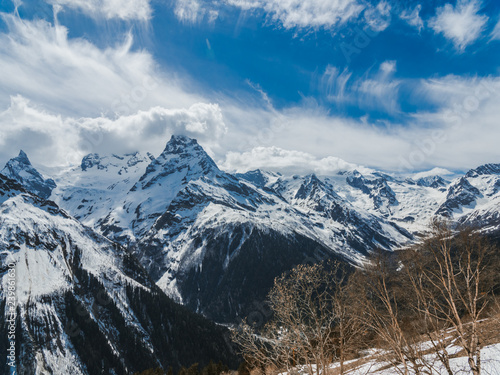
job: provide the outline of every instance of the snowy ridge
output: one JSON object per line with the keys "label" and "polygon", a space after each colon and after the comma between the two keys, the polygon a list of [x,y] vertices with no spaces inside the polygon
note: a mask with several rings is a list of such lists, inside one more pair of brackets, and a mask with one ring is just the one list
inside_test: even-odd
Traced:
{"label": "snowy ridge", "polygon": [[110,206],[117,200],[125,196],[133,186],[135,182],[144,172],[147,166],[153,159],[152,155],[148,153],[144,154],[139,152],[130,154],[105,156],[101,157],[97,154],[90,154],[83,159],[81,165],[63,170],[55,177],[58,187],[53,191],[51,199],[61,206],[86,225],[93,227],[97,221],[109,214]]}
{"label": "snowy ridge", "polygon": [[500,164],[487,164],[471,170],[462,177],[453,181],[448,189],[446,199],[436,212],[439,214],[459,222],[478,226],[490,232],[497,231],[500,227],[499,219],[500,211]]}
{"label": "snowy ridge", "polygon": [[[103,156],[92,154],[85,157],[80,165],[60,172],[54,178],[58,184],[50,197],[80,221],[102,235],[131,249],[156,283],[172,297],[195,310],[222,320],[229,320],[245,312],[244,304],[266,292],[265,283],[304,259],[332,257],[351,263],[362,263],[369,252],[379,249],[391,251],[410,243],[425,231],[433,217],[442,216],[458,222],[479,224],[490,231],[499,230],[499,165],[491,164],[480,167],[450,182],[439,176],[435,170],[410,177],[393,175],[362,168],[363,174],[352,168],[330,175],[285,176],[278,173],[257,170],[235,175],[222,171],[196,141],[184,136],[172,136],[162,153],[157,157],[143,153]],[[255,294],[250,289],[249,280],[258,276],[259,264],[268,264],[269,278]],[[234,301],[220,308],[225,311],[220,314],[212,300]],[[26,180],[16,179],[26,188]],[[254,257],[260,261],[253,267]],[[216,295],[210,289],[217,288]]]}

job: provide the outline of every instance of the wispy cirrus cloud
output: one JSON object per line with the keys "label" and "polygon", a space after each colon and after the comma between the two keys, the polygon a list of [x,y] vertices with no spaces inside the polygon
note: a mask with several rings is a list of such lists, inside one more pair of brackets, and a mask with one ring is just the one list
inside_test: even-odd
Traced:
{"label": "wispy cirrus cloud", "polygon": [[424,27],[424,22],[421,17],[420,12],[422,7],[420,3],[412,10],[405,10],[400,14],[400,18],[404,20],[411,26],[415,27],[420,32]]}
{"label": "wispy cirrus cloud", "polygon": [[51,4],[74,9],[77,9],[94,18],[130,20],[148,21],[152,16],[152,9],[149,0],[45,0]]}
{"label": "wispy cirrus cloud", "polygon": [[12,14],[0,14],[9,30],[0,34],[0,64],[2,71],[0,78],[0,105],[4,108],[8,106],[11,95],[21,95],[34,102],[43,103],[46,108],[54,112],[75,116],[92,116],[104,113],[110,116],[118,114],[128,114],[154,106],[177,107],[188,107],[196,102],[205,101],[200,95],[191,94],[182,88],[182,80],[159,69],[152,55],[144,50],[132,50],[133,38],[131,34],[118,36],[116,45],[100,48],[84,38],[70,38],[68,29],[57,22],[53,24],[44,20],[24,20]]}
{"label": "wispy cirrus cloud", "polygon": [[230,5],[235,6],[245,10],[256,9],[260,9],[269,14],[273,20],[280,23],[283,27],[288,29],[295,28],[332,28],[345,23],[350,20],[357,17],[366,8],[359,0],[252,0],[225,0]]}
{"label": "wispy cirrus cloud", "polygon": [[399,89],[402,82],[394,77],[396,70],[396,61],[384,61],[379,67],[377,71],[373,72],[369,71],[362,76],[357,78],[353,78],[353,73],[346,69],[340,71],[335,66],[328,65],[320,80],[320,88],[329,102],[337,104],[341,106],[346,105],[355,105],[362,109],[369,109],[382,110],[388,113],[396,113],[399,109]]}
{"label": "wispy cirrus cloud", "polygon": [[478,0],[459,0],[454,8],[451,4],[447,4],[443,7],[437,9],[436,16],[429,21],[430,27],[437,33],[441,33],[448,39],[452,41],[454,45],[459,51],[463,51],[469,45],[476,41],[481,35],[489,18],[485,15],[478,14],[481,8],[481,2]]}
{"label": "wispy cirrus cloud", "polygon": [[209,23],[213,22],[217,19],[219,12],[218,10],[204,2],[199,0],[177,0],[174,8],[174,12],[176,16],[181,22],[194,24],[205,20]]}
{"label": "wispy cirrus cloud", "polygon": [[210,0],[175,0],[174,13],[181,22],[192,23],[197,23],[204,19],[212,23],[218,16],[220,9],[226,6],[235,7],[245,11],[260,11],[266,14],[268,19],[286,29],[322,29],[334,30],[353,21],[358,20],[369,26],[373,31],[378,32],[385,30],[390,25],[392,7],[388,1],[382,0],[375,4],[361,0],[237,0],[224,0],[220,1]]}
{"label": "wispy cirrus cloud", "polygon": [[500,40],[500,21],[499,19],[495,26],[490,35],[492,40]]}

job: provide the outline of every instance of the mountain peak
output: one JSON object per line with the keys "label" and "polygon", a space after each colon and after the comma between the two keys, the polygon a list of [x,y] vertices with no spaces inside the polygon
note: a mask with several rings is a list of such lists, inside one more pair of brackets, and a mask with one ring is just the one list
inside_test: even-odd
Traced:
{"label": "mountain peak", "polygon": [[467,172],[466,177],[477,177],[482,175],[499,174],[500,174],[500,164],[485,164],[478,167]]}
{"label": "mountain peak", "polygon": [[436,188],[437,189],[446,187],[449,183],[440,176],[436,175],[434,176],[422,177],[417,180],[416,183],[419,186]]}
{"label": "mountain peak", "polygon": [[20,150],[19,155],[16,157],[9,160],[6,164],[4,168],[0,173],[19,183],[27,190],[45,199],[46,199],[50,196],[52,191],[56,186],[55,182],[51,179],[44,179],[42,175],[33,167],[26,153],[22,150]]}
{"label": "mountain peak", "polygon": [[172,135],[161,155],[157,159],[157,164],[165,164],[165,162],[173,162],[178,168],[184,164],[199,164],[205,171],[214,170],[219,170],[215,163],[206,152],[201,145],[198,144],[197,140],[183,135]]}
{"label": "mountain peak", "polygon": [[81,169],[82,171],[86,171],[87,169],[91,168],[95,165],[98,165],[100,161],[100,155],[96,153],[92,153],[87,155],[82,159],[81,165]]}
{"label": "mountain peak", "polygon": [[197,140],[184,135],[177,134],[173,134],[170,139],[169,142],[170,144],[170,142],[193,143],[191,142],[197,143]]}
{"label": "mountain peak", "polygon": [[172,135],[165,148],[163,153],[176,154],[180,154],[187,151],[187,149],[192,148],[198,151],[201,150],[204,152],[203,148],[199,145],[196,139],[193,139],[183,135]]}
{"label": "mountain peak", "polygon": [[23,164],[30,165],[31,165],[31,163],[26,153],[22,150],[21,149],[18,155],[15,159],[21,163]]}
{"label": "mountain peak", "polygon": [[[172,135],[161,155],[160,155],[149,164],[144,174],[139,181],[144,189],[149,187],[165,178],[179,178],[186,181],[198,179],[202,176],[214,173],[221,173],[216,164],[212,159],[198,143],[197,140],[181,135]],[[134,191],[139,186],[134,186]]]}

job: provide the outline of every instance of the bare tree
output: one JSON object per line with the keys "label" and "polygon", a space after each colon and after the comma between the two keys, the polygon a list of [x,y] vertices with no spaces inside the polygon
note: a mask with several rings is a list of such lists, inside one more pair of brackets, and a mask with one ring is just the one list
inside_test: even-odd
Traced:
{"label": "bare tree", "polygon": [[288,274],[277,278],[269,296],[269,302],[274,314],[272,319],[259,333],[245,323],[234,335],[234,340],[239,344],[246,359],[256,367],[266,370],[291,372],[296,365],[305,368],[312,375],[327,375],[332,361],[340,361],[340,375],[346,372],[344,362],[353,351],[361,347],[360,339],[371,337],[373,346],[381,345],[387,355],[383,358],[402,375],[430,375],[444,371],[449,375],[454,374],[448,349],[451,345],[458,346],[466,356],[469,369],[474,375],[481,375],[481,349],[485,343],[480,321],[486,316],[487,308],[493,299],[493,288],[500,286],[499,250],[490,245],[483,236],[469,229],[455,231],[446,223],[436,221],[433,225],[431,235],[412,248],[392,254],[385,252],[378,253],[362,268],[349,275],[343,267],[337,263],[298,266]]}
{"label": "bare tree", "polygon": [[336,329],[338,340],[337,349],[339,364],[339,371],[341,375],[346,373],[345,362],[349,356],[354,356],[358,350],[367,348],[367,343],[366,339],[368,330],[361,317],[362,313],[364,307],[354,302],[358,300],[358,293],[357,284],[352,276],[356,274],[347,275],[344,268],[340,267],[337,273],[339,281],[334,293],[334,308],[333,312],[337,319]]}
{"label": "bare tree", "polygon": [[274,285],[269,294],[269,302],[274,314],[272,319],[258,335],[248,324],[241,325],[240,329],[234,333],[234,340],[238,343],[245,358],[259,367],[290,371],[294,366],[301,366],[307,369],[310,374],[328,374],[330,366],[334,360],[341,359],[340,373],[344,373],[344,362],[362,329],[360,321],[350,308],[347,285],[347,271],[338,263],[326,263],[328,264],[299,265],[289,273],[276,278]]}
{"label": "bare tree", "polygon": [[397,264],[389,253],[379,252],[373,255],[369,263],[355,275],[357,295],[358,300],[356,304],[363,307],[360,317],[366,326],[373,331],[376,339],[386,351],[385,360],[390,363],[395,370],[404,375],[429,373],[429,364],[424,361],[422,357],[423,352],[418,336],[414,330],[409,330],[408,325],[404,326],[404,316],[408,314],[405,310],[404,299],[402,293],[398,288],[399,281],[397,270]]}
{"label": "bare tree", "polygon": [[454,344],[458,346],[465,352],[471,372],[476,375],[481,374],[481,337],[480,322],[489,303],[494,282],[491,277],[498,274],[499,265],[488,261],[494,249],[484,237],[470,229],[463,229],[455,233],[447,222],[436,221],[433,225],[433,234],[414,250],[409,251],[403,259],[404,269],[416,298],[415,309],[434,332],[428,331],[435,353],[451,375],[449,357],[446,351],[447,338],[440,336],[436,333],[448,327],[454,335]]}

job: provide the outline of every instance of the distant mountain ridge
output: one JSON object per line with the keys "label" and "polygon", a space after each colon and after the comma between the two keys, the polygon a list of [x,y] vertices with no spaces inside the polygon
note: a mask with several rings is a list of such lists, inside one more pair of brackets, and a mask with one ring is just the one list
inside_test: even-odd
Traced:
{"label": "distant mountain ridge", "polygon": [[[479,167],[450,182],[437,175],[413,179],[406,176],[392,176],[382,172],[361,173],[355,170],[345,170],[329,176],[286,176],[276,173],[257,170],[235,175],[222,171],[196,140],[183,136],[173,136],[157,158],[145,153],[103,156],[92,154],[85,157],[80,165],[53,176],[57,186],[52,188],[51,199],[73,216],[102,235],[129,248],[159,287],[173,298],[217,321],[231,322],[251,312],[253,302],[263,300],[275,276],[308,259],[333,258],[352,264],[361,264],[368,253],[377,249],[392,251],[410,243],[425,230],[433,217],[439,216],[463,223],[479,224],[491,232],[499,229],[500,165],[490,164]],[[27,190],[33,191],[39,179],[32,173],[33,179],[16,179]]]}

